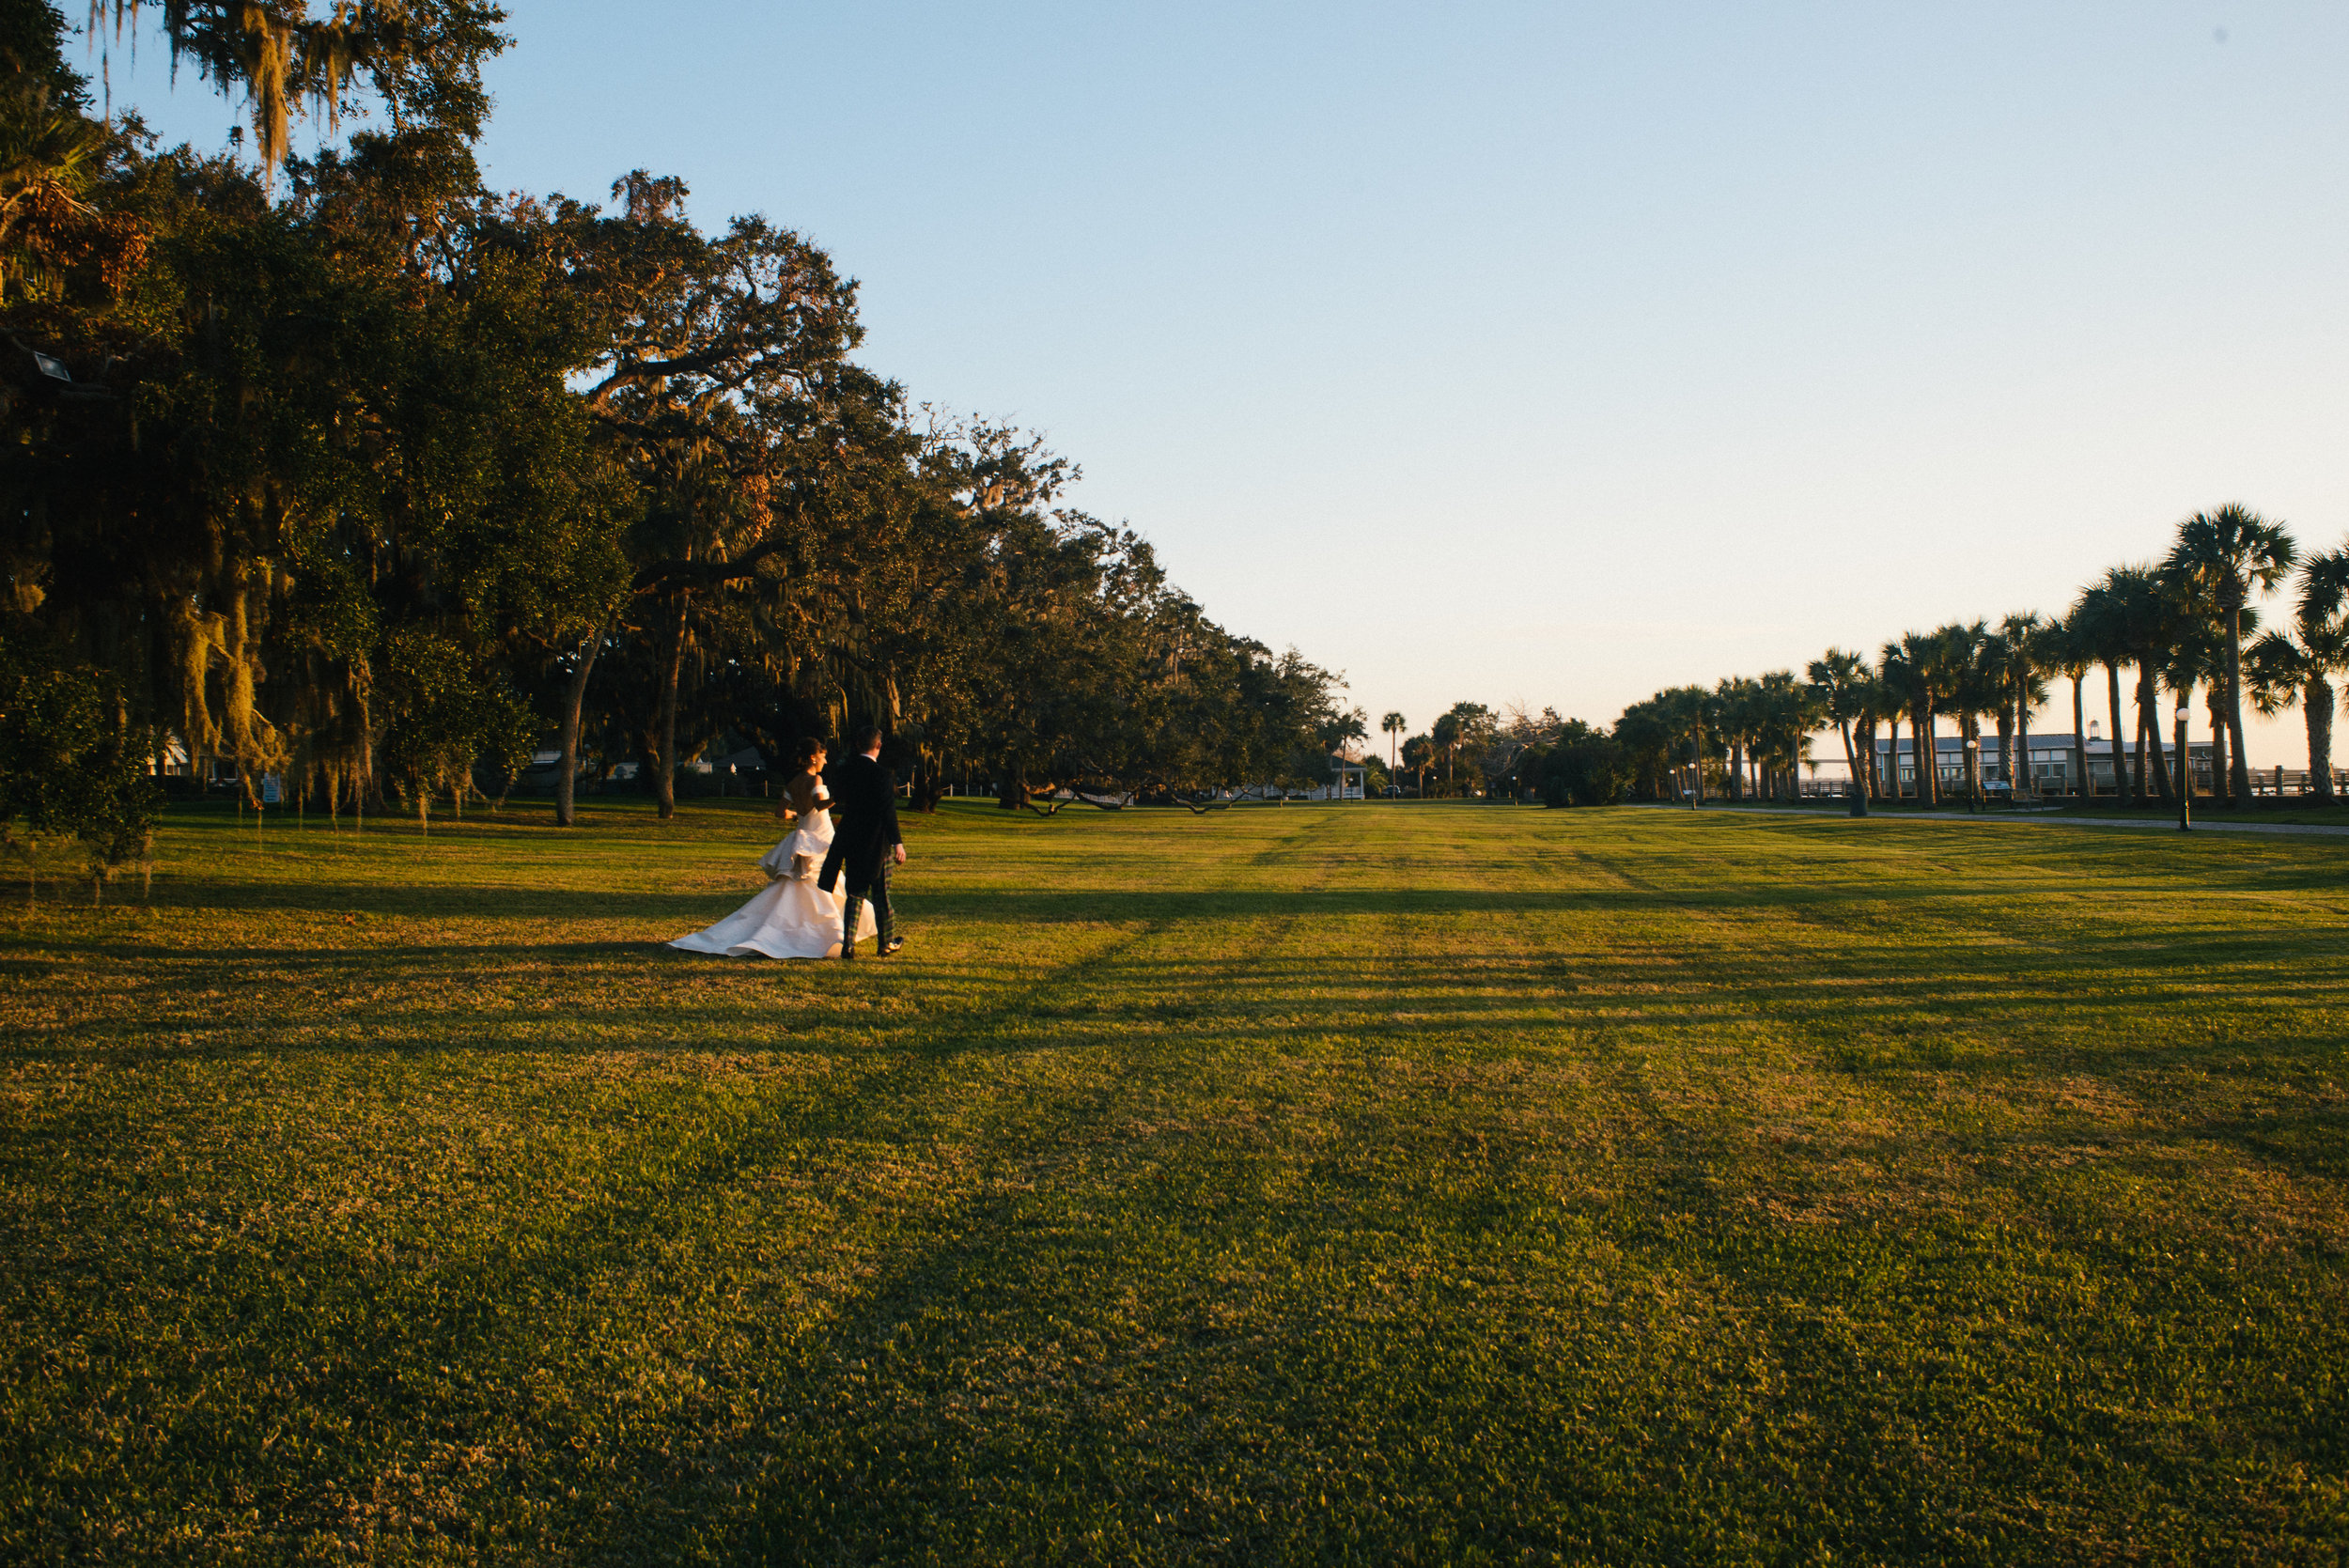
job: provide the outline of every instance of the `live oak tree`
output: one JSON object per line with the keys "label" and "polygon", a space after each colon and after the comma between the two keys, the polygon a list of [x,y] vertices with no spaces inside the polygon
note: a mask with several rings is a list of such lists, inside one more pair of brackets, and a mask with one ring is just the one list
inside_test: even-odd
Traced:
{"label": "live oak tree", "polygon": [[[579,776],[632,756],[665,814],[682,760],[723,740],[779,753],[796,737],[879,720],[929,802],[955,773],[996,780],[1015,804],[1037,789],[1204,801],[1224,788],[1283,777],[1344,719],[1335,675],[1223,629],[1166,580],[1145,540],[1060,505],[1076,468],[1027,435],[982,423],[917,422],[901,388],[859,363],[855,288],[809,241],[754,216],[707,232],[689,219],[684,184],[639,169],[614,184],[611,205],[484,192],[473,152],[487,109],[479,68],[504,43],[495,7],[447,0],[309,8],[293,0],[166,0],[100,8],[103,53],[151,15],[174,57],[245,107],[256,158],[157,148],[132,119],[101,120],[59,48],[64,17],[39,3],[0,14],[0,631],[114,681],[113,733],[152,766],[233,764],[240,789],[280,772],[297,798],[376,811],[392,793],[427,822],[436,797],[459,811],[478,777],[503,790],[549,735],[557,742],[557,820],[573,823]],[[289,130],[303,120],[335,132],[310,157],[294,155]]]}

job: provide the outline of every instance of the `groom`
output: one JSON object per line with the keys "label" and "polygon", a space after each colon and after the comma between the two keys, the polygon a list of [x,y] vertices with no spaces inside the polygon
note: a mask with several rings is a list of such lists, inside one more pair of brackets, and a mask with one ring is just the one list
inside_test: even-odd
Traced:
{"label": "groom", "polygon": [[848,878],[841,957],[852,961],[863,907],[868,895],[873,903],[878,930],[877,956],[892,955],[905,945],[894,933],[894,915],[889,897],[891,871],[907,860],[894,810],[895,780],[878,761],[883,736],[878,726],[865,726],[851,737],[856,753],[836,766],[829,783],[836,831],[818,879],[821,890],[831,893],[844,866]]}

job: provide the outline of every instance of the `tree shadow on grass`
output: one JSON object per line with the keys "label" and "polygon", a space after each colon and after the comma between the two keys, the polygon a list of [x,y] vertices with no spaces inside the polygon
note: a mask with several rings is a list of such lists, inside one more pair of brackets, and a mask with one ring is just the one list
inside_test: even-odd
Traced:
{"label": "tree shadow on grass", "polygon": [[[927,918],[1019,925],[1110,921],[1301,917],[1754,909],[1758,911],[1876,908],[1968,909],[1992,906],[1985,926],[2010,925],[2027,936],[2032,928],[2006,911],[2067,892],[2113,892],[2110,887],[2052,888],[2046,880],[1971,876],[1951,882],[1846,874],[1797,880],[1723,877],[1718,865],[1682,885],[1664,867],[1608,864],[1597,885],[1522,888],[1458,885],[1473,879],[1453,873],[1454,884],[1296,889],[1235,887],[1092,888],[937,886],[902,874],[894,896],[906,909]],[[721,919],[758,891],[756,880],[699,878],[691,889],[578,889],[524,885],[241,882],[158,883],[152,904],[157,910],[299,917],[330,931],[345,918],[563,922],[638,920],[689,931]],[[2214,895],[2338,888],[2338,867],[2310,867],[2303,876],[2278,870],[2195,879],[2190,888],[2166,883],[2131,891]],[[72,928],[41,930],[49,944],[76,943]],[[0,949],[25,940],[27,932],[0,929]]]}
{"label": "tree shadow on grass", "polygon": [[[1808,1350],[1831,1373],[1860,1332],[1780,1347],[1742,1327],[1716,1347],[1695,1317],[1716,1295],[1749,1315],[1844,1324],[1849,1281],[1870,1267],[1914,1281],[1917,1255],[1974,1245],[1962,1231],[1838,1233],[1865,1252],[1845,1274],[1809,1273],[1808,1242],[1720,1199],[1725,1137],[1652,1138],[1639,1163],[1642,1208],[1608,1209],[1499,1182],[1429,1200],[1416,1172],[1363,1176],[1384,1136],[1416,1137],[1401,1102],[1315,1150],[1322,1171],[1354,1174],[1353,1209],[1282,1187],[1251,1165],[1274,1132],[1201,1125],[1153,1144],[1110,1113],[1135,1089],[1193,1082],[1218,1050],[1241,1059],[1295,1040],[1301,980],[1438,1015],[1384,1028],[1365,1044],[1392,1053],[1458,1035],[1461,1018],[1548,957],[1464,971],[1454,958],[1262,956],[1210,970],[1147,952],[1147,930],[1019,976],[1012,1001],[954,1020],[964,1044],[905,1032],[872,1045],[877,1072],[716,1113],[647,1162],[615,1162],[585,1203],[520,1218],[511,1237],[406,1268],[315,1242],[209,1263],[206,1347],[134,1395],[169,1436],[133,1478],[152,1494],[201,1503],[229,1476],[269,1503],[272,1531],[338,1529],[372,1468],[419,1476],[486,1517],[524,1486],[545,1512],[524,1517],[550,1554],[589,1560],[707,1557],[856,1560],[1052,1555],[1093,1528],[1101,1557],[1240,1561],[1311,1557],[1346,1530],[1362,1558],[1579,1548],[1705,1557],[1703,1508],[1729,1508],[1757,1540],[1798,1538],[1783,1499],[1825,1487],[1809,1525],[1865,1558],[1930,1560],[1998,1489],[1969,1470],[1952,1483],[1886,1406],[1800,1390],[1749,1404],[1743,1356]],[[857,1185],[866,1165],[920,1158],[933,1129],[904,1111],[934,1093],[943,1056],[1051,1045],[1055,1029],[1127,1017],[1080,1012],[1095,986],[1138,991],[1166,1029],[1085,1079],[1006,1101],[1003,1116],[961,1133],[976,1185],[953,1196]],[[1947,1439],[2022,1492],[2064,1483],[2061,1411],[1982,1403],[2022,1425],[1951,1429]],[[1920,1380],[1898,1340],[1866,1341],[1904,1393],[1982,1401],[2000,1367],[2030,1378],[2084,1364],[2079,1326],[2051,1314],[2036,1358]],[[1608,1253],[1602,1296],[1514,1295],[1517,1233],[1566,1252],[1586,1234]],[[865,1225],[852,1268],[789,1216],[802,1200]],[[1394,1295],[1362,1287],[1400,1258],[1492,1277],[1476,1292],[1445,1278]],[[1627,1002],[1637,964],[1577,955],[1584,989]],[[275,1410],[303,1400],[328,1440],[270,1446]],[[119,1479],[98,1467],[51,1482],[66,1504],[104,1501]],[[2256,1128],[2304,1148],[2339,1136],[2338,1117]],[[1380,1185],[1417,1226],[1406,1235],[1358,1216]],[[827,976],[870,995],[903,981],[886,970]],[[1642,1317],[1638,1290],[1650,1277],[1668,1285],[1669,1310]],[[1905,1017],[1917,993],[1888,990],[1866,1016]],[[2339,1439],[2303,1434],[2295,1458],[2337,1458]],[[445,1457],[472,1444],[490,1454],[490,1481]],[[1675,1000],[1649,1019],[1721,1022]],[[614,1332],[613,1314],[658,1323],[657,1336]],[[1431,1119],[1470,1115],[1447,1098],[1416,1104]],[[962,981],[999,970],[977,961],[939,967]],[[1759,986],[1774,966],[1758,953],[1738,975]],[[833,1152],[814,1192],[807,1150]],[[2291,1298],[2279,1291],[2245,1308],[2278,1314]],[[603,1022],[668,1011],[603,1007]],[[2090,1261],[2118,1281],[2133,1259]],[[835,1283],[783,1300],[818,1273]],[[1115,1047],[1113,1032],[1063,1040]]]}
{"label": "tree shadow on grass", "polygon": [[[787,963],[685,955],[653,942],[443,942],[376,946],[191,948],[129,941],[97,946],[86,991],[63,996],[50,1023],[23,1019],[0,1034],[0,1055],[23,1060],[140,1061],[264,1054],[739,1052],[945,1056],[1116,1047],[1138,1032],[1159,1045],[1281,1051],[1352,1036],[1379,1050],[1605,1050],[1682,1037],[1812,1055],[1826,1070],[2023,1072],[2047,1067],[2009,1048],[2057,1025],[2067,1052],[2106,1071],[2161,1070],[2248,1048],[2268,1063],[2338,1047],[2338,1039],[2279,1023],[2296,1004],[2272,984],[2307,958],[2264,933],[2213,926],[2098,970],[2077,949],[1978,944],[1958,934],[1929,951],[1883,945],[1807,953],[1713,928],[1616,946],[1587,931],[1588,945],[1501,947],[1470,955],[1291,951],[1200,955],[1164,950],[1186,931],[1181,921],[1094,923],[1090,939],[1012,952],[910,954],[884,964]],[[2192,1047],[2147,1042],[2136,1023],[2149,1010],[2207,1019]],[[30,997],[57,968],[54,957],[0,953],[0,979]]]}

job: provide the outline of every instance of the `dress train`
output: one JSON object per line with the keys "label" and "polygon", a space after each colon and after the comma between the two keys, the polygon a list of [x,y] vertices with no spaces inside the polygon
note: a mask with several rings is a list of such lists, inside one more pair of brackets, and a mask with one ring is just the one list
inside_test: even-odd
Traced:
{"label": "dress train", "polygon": [[[828,813],[817,810],[807,814],[798,828],[768,851],[759,863],[772,880],[731,915],[704,929],[674,940],[667,945],[689,952],[733,956],[760,955],[778,959],[836,957],[841,950],[845,897],[818,888],[816,879],[834,835]],[[876,917],[868,902],[862,910],[857,935],[860,942],[877,936]]]}

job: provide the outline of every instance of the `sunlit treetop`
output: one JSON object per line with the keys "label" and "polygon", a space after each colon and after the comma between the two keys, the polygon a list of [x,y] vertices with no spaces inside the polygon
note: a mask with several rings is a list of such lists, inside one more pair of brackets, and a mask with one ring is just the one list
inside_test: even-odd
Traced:
{"label": "sunlit treetop", "polygon": [[307,0],[91,0],[89,32],[101,52],[101,67],[149,9],[157,12],[175,69],[186,59],[226,98],[243,90],[257,157],[272,176],[287,155],[289,126],[300,116],[337,128],[345,114],[366,112],[369,92],[397,130],[433,128],[469,140],[478,135],[490,104],[480,78],[480,63],[512,41],[499,30],[504,9],[481,0],[338,0],[317,15]]}

